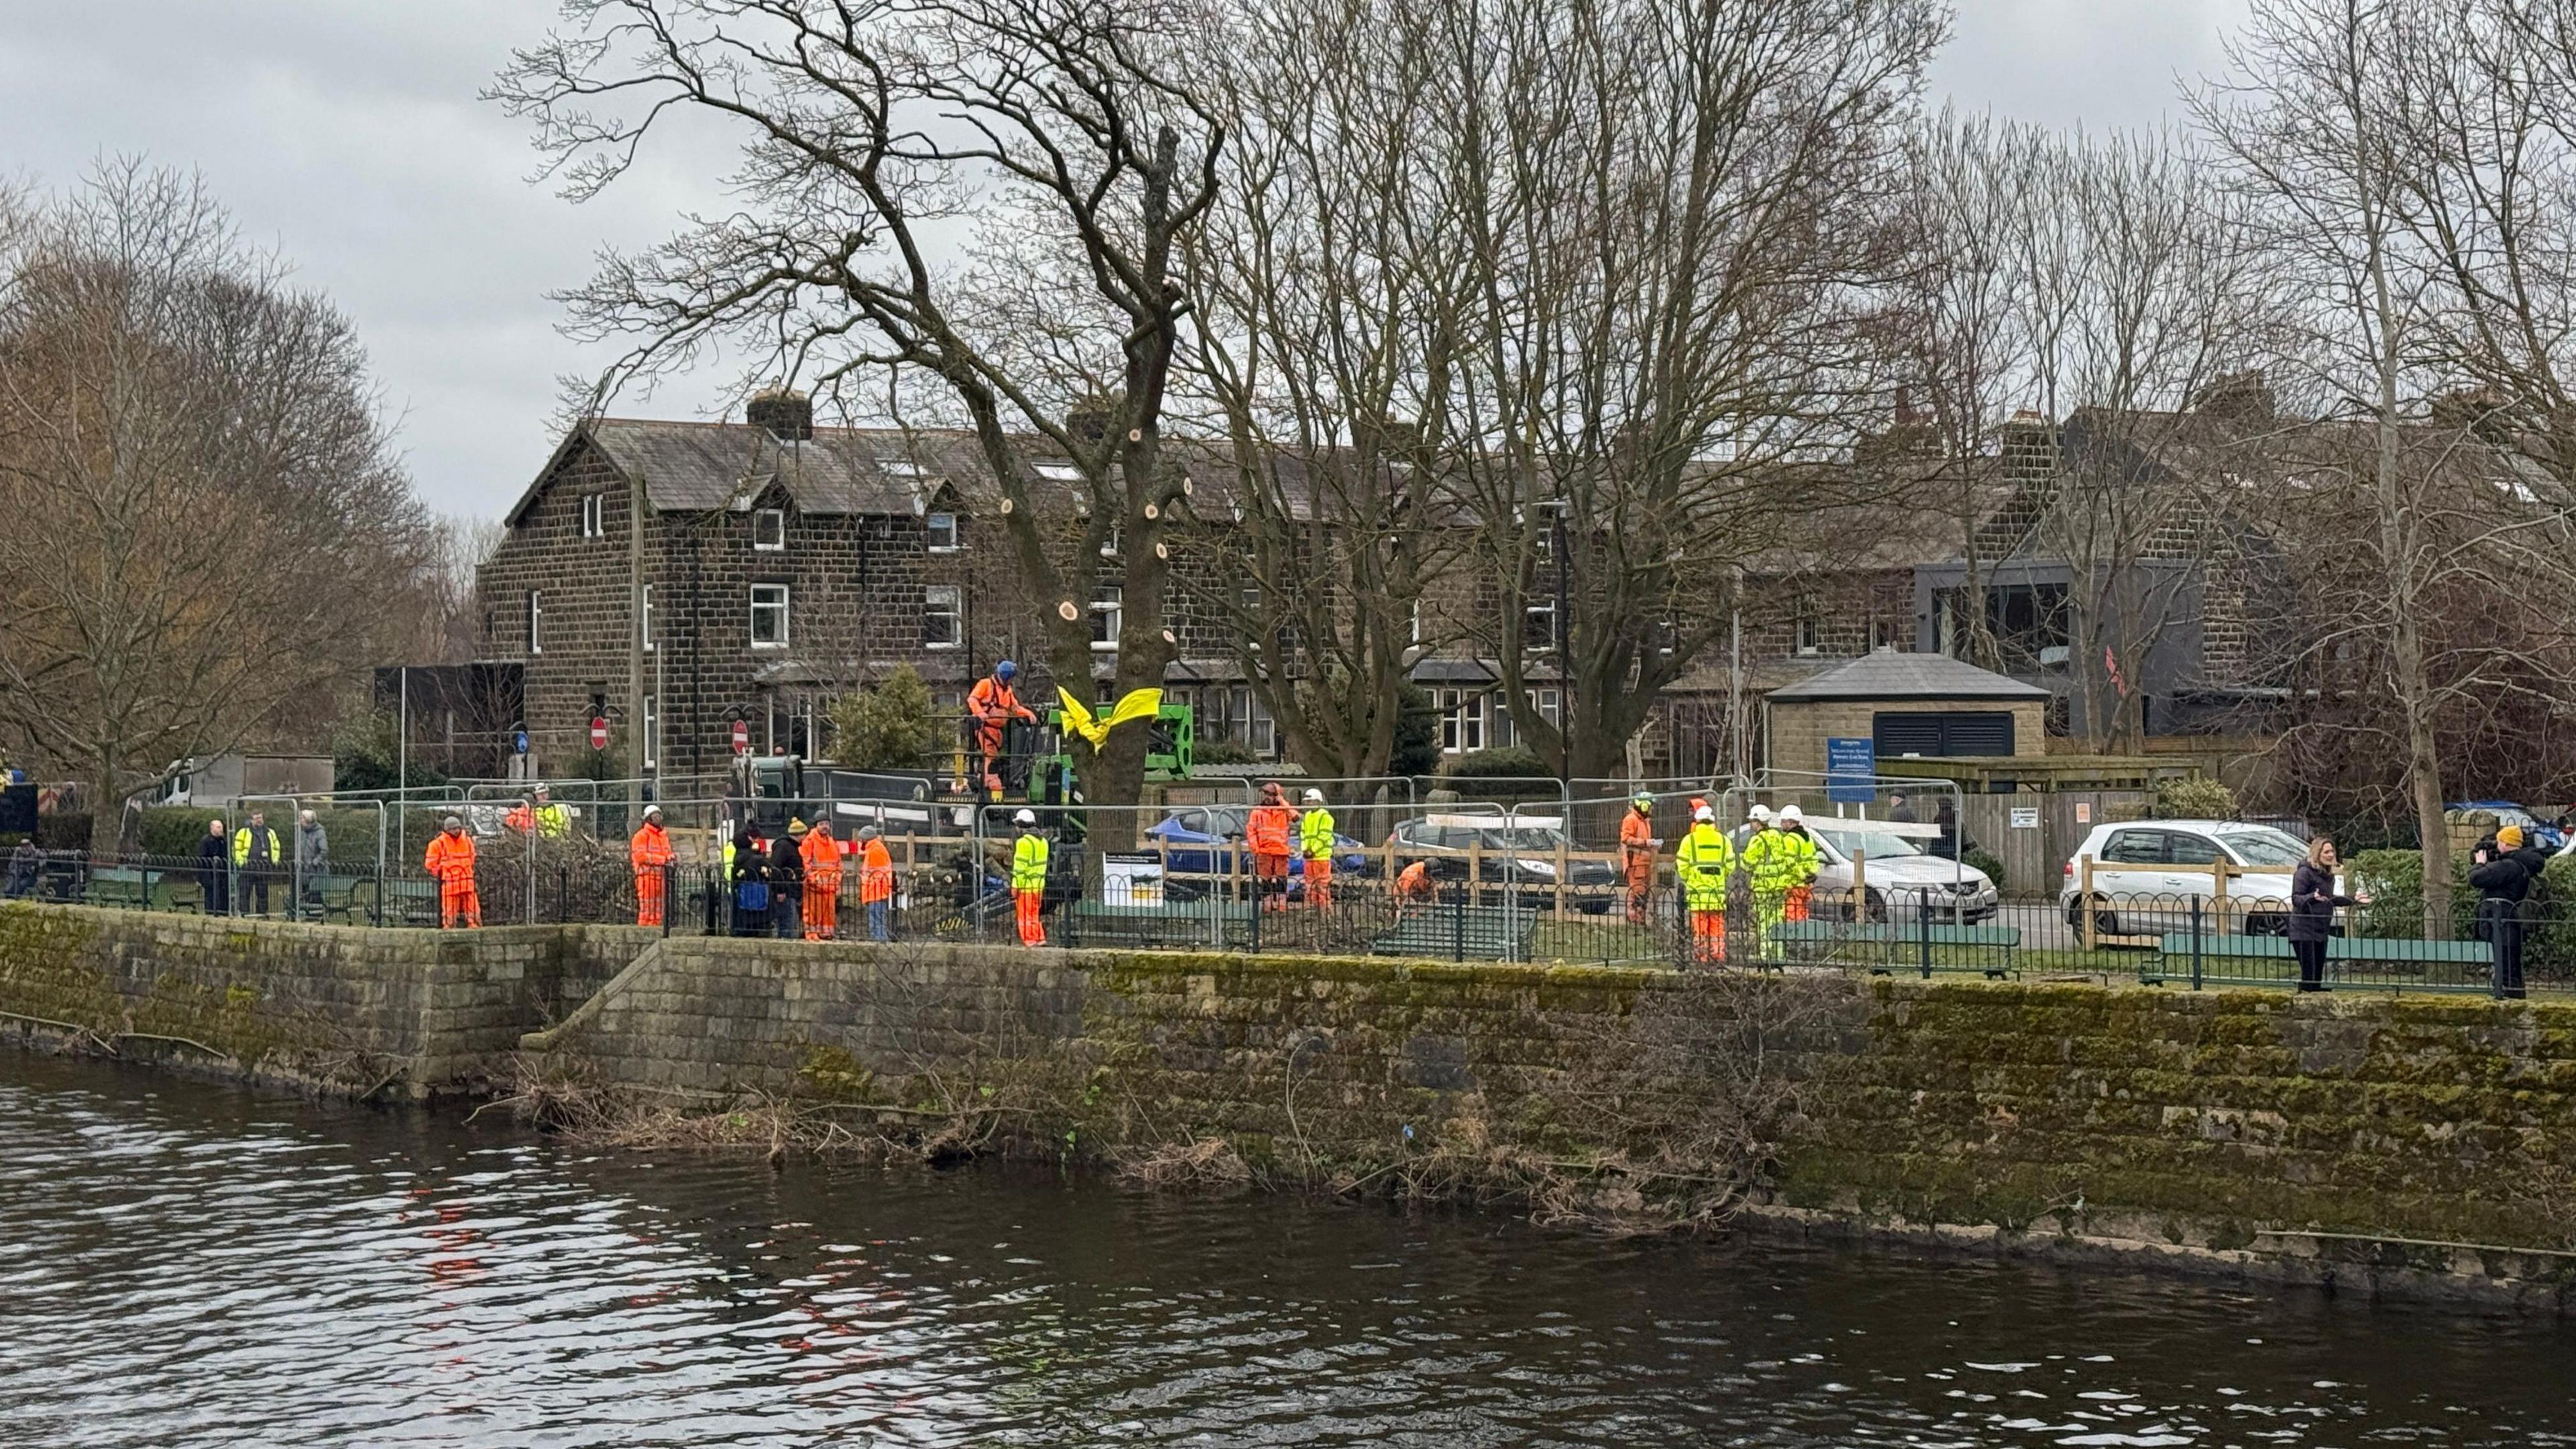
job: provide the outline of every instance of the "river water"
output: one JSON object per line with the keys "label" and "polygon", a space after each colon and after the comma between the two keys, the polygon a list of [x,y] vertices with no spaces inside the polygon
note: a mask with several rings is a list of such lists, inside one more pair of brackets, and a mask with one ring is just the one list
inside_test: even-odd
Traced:
{"label": "river water", "polygon": [[1740,1243],[1604,1242],[1500,1220],[1262,1198],[1154,1198],[1099,1180],[978,1168],[943,1174],[673,1155],[588,1153],[456,1114],[325,1105],[0,1049],[0,1443],[35,1445],[1529,1444],[2091,1446],[2576,1445],[2576,1327],[2321,1296]]}

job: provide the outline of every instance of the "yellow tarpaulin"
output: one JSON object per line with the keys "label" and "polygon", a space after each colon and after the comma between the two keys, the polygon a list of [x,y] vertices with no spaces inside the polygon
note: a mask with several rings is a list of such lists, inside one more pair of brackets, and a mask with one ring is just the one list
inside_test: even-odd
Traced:
{"label": "yellow tarpaulin", "polygon": [[1102,747],[1109,731],[1116,726],[1136,720],[1154,718],[1159,710],[1162,691],[1158,688],[1135,689],[1119,699],[1105,718],[1096,718],[1091,709],[1066,690],[1059,688],[1064,724],[1097,750]]}

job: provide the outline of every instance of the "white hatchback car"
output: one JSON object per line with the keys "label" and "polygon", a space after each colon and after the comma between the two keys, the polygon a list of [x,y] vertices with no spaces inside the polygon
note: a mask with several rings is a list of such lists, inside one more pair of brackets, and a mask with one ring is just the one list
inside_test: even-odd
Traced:
{"label": "white hatchback car", "polygon": [[[1936,825],[1809,815],[1802,821],[1818,846],[1818,876],[1814,883],[1815,913],[1822,919],[1849,919],[1855,855],[1861,856],[1860,872],[1867,888],[1866,910],[1871,921],[1912,920],[1927,906],[1940,922],[1974,924],[1990,920],[1998,911],[1998,891],[1991,879],[1978,869],[1930,852],[1942,833]],[[1730,832],[1730,842],[1740,851],[1750,833],[1748,826]]]}
{"label": "white hatchback car", "polygon": [[[2214,931],[2241,930],[2248,934],[2281,934],[2286,928],[2292,873],[2306,857],[2307,843],[2274,827],[2239,822],[2207,820],[2151,820],[2096,825],[2062,870],[2061,905],[2070,926],[2080,926],[2085,858],[2091,858],[2096,932],[2105,935],[2144,935],[2191,928],[2193,898],[2201,899],[2203,926]],[[2218,922],[2209,903],[2217,894],[2212,865],[2223,859],[2232,867],[2224,890],[2229,903],[2229,922]],[[2338,875],[2336,890],[2343,894],[2346,885]]]}

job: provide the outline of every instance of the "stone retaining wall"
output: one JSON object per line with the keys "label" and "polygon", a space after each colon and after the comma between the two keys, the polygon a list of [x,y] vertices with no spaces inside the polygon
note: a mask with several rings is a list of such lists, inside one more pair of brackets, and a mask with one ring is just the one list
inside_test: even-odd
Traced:
{"label": "stone retaining wall", "polygon": [[498,928],[475,932],[358,929],[271,921],[17,904],[0,908],[0,1029],[94,1037],[125,1055],[162,1055],[232,1074],[341,1090],[414,1096],[475,1092],[503,1069],[523,1034],[560,1019],[656,937],[630,928]]}

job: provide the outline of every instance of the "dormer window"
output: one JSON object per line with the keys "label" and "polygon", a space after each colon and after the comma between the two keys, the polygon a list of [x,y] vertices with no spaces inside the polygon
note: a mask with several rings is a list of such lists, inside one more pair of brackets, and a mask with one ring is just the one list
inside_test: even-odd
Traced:
{"label": "dormer window", "polygon": [[782,508],[766,508],[756,510],[753,515],[753,547],[759,551],[783,551],[785,547],[785,514]]}
{"label": "dormer window", "polygon": [[925,515],[926,547],[930,553],[951,553],[959,551],[962,545],[958,516],[952,512],[934,512]]}

